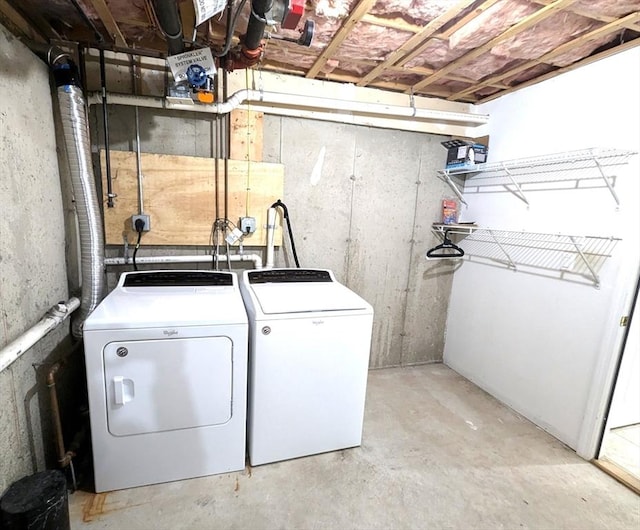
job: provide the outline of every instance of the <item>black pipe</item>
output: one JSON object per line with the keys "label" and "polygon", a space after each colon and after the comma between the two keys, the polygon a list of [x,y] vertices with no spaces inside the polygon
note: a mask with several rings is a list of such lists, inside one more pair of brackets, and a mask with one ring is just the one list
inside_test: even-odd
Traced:
{"label": "black pipe", "polygon": [[297,268],[300,268],[300,264],[298,258],[292,229],[289,215],[287,206],[279,199],[271,205],[271,208],[282,208],[283,216],[287,224],[288,231],[293,257]]}
{"label": "black pipe", "polygon": [[114,207],[113,196],[114,198],[111,174],[109,139],[108,122],[107,93],[106,84],[106,72],[104,50],[100,49],[99,53],[102,96],[103,124],[104,136],[105,158],[107,189],[107,206],[110,208]]}
{"label": "black pipe", "polygon": [[181,21],[176,0],[153,0],[155,14],[161,29],[166,38],[168,46],[168,55],[175,55],[184,52],[185,48],[183,38],[183,34]]}
{"label": "black pipe", "polygon": [[253,50],[258,49],[263,38],[266,25],[266,19],[265,14],[271,10],[273,2],[273,0],[252,0],[252,13],[249,20],[246,33],[243,39],[243,44],[246,49]]}

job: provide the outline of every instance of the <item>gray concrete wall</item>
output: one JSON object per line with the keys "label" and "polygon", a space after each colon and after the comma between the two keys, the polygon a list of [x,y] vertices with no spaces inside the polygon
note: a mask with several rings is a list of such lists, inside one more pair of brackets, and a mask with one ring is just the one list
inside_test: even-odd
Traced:
{"label": "gray concrete wall", "polygon": [[[266,115],[264,122],[263,161],[281,163],[285,165],[284,201],[289,208],[301,266],[331,268],[338,278],[374,305],[375,317],[371,367],[381,367],[441,361],[444,343],[445,323],[452,271],[450,263],[424,260],[425,251],[438,242],[430,229],[432,222],[439,220],[441,199],[451,194],[447,186],[436,177],[436,171],[444,163],[445,151],[438,136]],[[142,151],[195,156],[212,156],[215,151],[215,124],[212,117],[194,113],[163,112],[150,109],[140,109]],[[113,149],[134,150],[133,108],[114,106],[109,108],[110,142]],[[93,107],[92,114],[94,152],[103,145],[101,107]],[[286,236],[285,245],[276,252],[276,266],[294,266]],[[164,249],[145,247],[141,252],[152,254],[208,252],[205,248]],[[118,272],[110,268],[109,287],[115,286]],[[121,255],[122,249],[108,250],[109,255]]]}
{"label": "gray concrete wall", "polygon": [[[51,306],[68,296],[65,260],[64,217],[56,147],[56,140],[48,68],[0,25],[0,195],[1,203],[0,228],[0,347],[5,345],[39,320]],[[27,352],[0,375],[0,493],[16,479],[44,468],[51,452],[51,441],[48,393],[42,377],[42,369],[33,366],[56,358],[65,347],[68,325],[63,325]]]}
{"label": "gray concrete wall", "polygon": [[[445,323],[451,280],[451,262],[426,261],[424,252],[436,243],[430,224],[440,219],[440,200],[450,194],[446,185],[436,178],[436,170],[442,167],[444,153],[439,136],[265,115],[264,161],[282,162],[285,167],[284,201],[289,208],[301,266],[331,268],[339,279],[371,303],[375,311],[371,366],[375,368],[440,361],[444,345]],[[292,265],[287,240],[277,253],[276,266]]]}

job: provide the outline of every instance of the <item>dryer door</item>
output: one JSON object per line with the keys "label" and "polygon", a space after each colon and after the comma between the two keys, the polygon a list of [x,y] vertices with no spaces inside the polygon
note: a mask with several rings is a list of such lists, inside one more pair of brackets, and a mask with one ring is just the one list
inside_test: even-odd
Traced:
{"label": "dryer door", "polygon": [[103,351],[103,355],[106,389],[108,430],[114,436],[125,436],[221,424],[228,421],[232,414],[232,341],[227,337],[206,337],[200,338],[147,340],[113,342],[106,345]]}

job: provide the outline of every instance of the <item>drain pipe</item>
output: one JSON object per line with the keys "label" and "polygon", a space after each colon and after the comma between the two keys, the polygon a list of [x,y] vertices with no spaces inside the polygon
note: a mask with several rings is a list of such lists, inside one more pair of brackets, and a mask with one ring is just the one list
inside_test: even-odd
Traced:
{"label": "drain pipe", "polygon": [[[223,102],[207,105],[194,105],[169,103],[165,98],[149,96],[136,96],[113,93],[108,94],[109,104],[146,107],[151,108],[220,114],[227,114],[246,102],[250,102],[288,108],[300,108],[348,112],[372,116],[395,118],[406,118],[415,121],[422,121],[443,122],[475,126],[489,124],[489,115],[427,109],[409,106],[391,105],[353,101],[304,95],[272,92],[248,89],[240,89]],[[102,97],[100,93],[92,93],[88,99],[89,105],[102,103]]]}
{"label": "drain pipe", "polygon": [[10,343],[3,347],[0,351],[0,373],[15,361],[48,333],[57,327],[74,311],[80,306],[80,300],[74,297],[65,302],[61,302],[52,307],[40,321]]}
{"label": "drain pipe", "polygon": [[267,256],[265,268],[268,269],[272,269],[274,266],[274,237],[276,218],[276,210],[273,206],[267,210],[267,232],[266,236],[267,240]]}
{"label": "drain pipe", "polygon": [[102,299],[104,290],[104,234],[91,159],[87,114],[87,108],[80,85],[77,68],[69,56],[49,52],[48,56],[55,80],[62,125],[78,221],[80,241],[82,280],[81,304],[78,314],[72,325],[73,335],[79,339],[82,335],[82,327],[86,319]]}

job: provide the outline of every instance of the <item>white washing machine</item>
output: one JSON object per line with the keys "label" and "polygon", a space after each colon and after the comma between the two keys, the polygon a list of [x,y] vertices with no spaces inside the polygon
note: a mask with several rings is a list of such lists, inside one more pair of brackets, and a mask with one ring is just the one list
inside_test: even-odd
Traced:
{"label": "white washing machine", "polygon": [[241,289],[249,317],[250,337],[250,359],[248,425],[248,451],[251,464],[256,465],[357,446],[361,444],[373,315],[373,308],[358,295],[338,282],[331,271],[316,269],[274,269],[243,272]]}
{"label": "white washing machine", "polygon": [[149,271],[123,274],[117,286],[90,315],[83,326],[96,492],[106,491],[241,470],[245,464],[247,365],[248,324],[235,273],[209,271]]}

